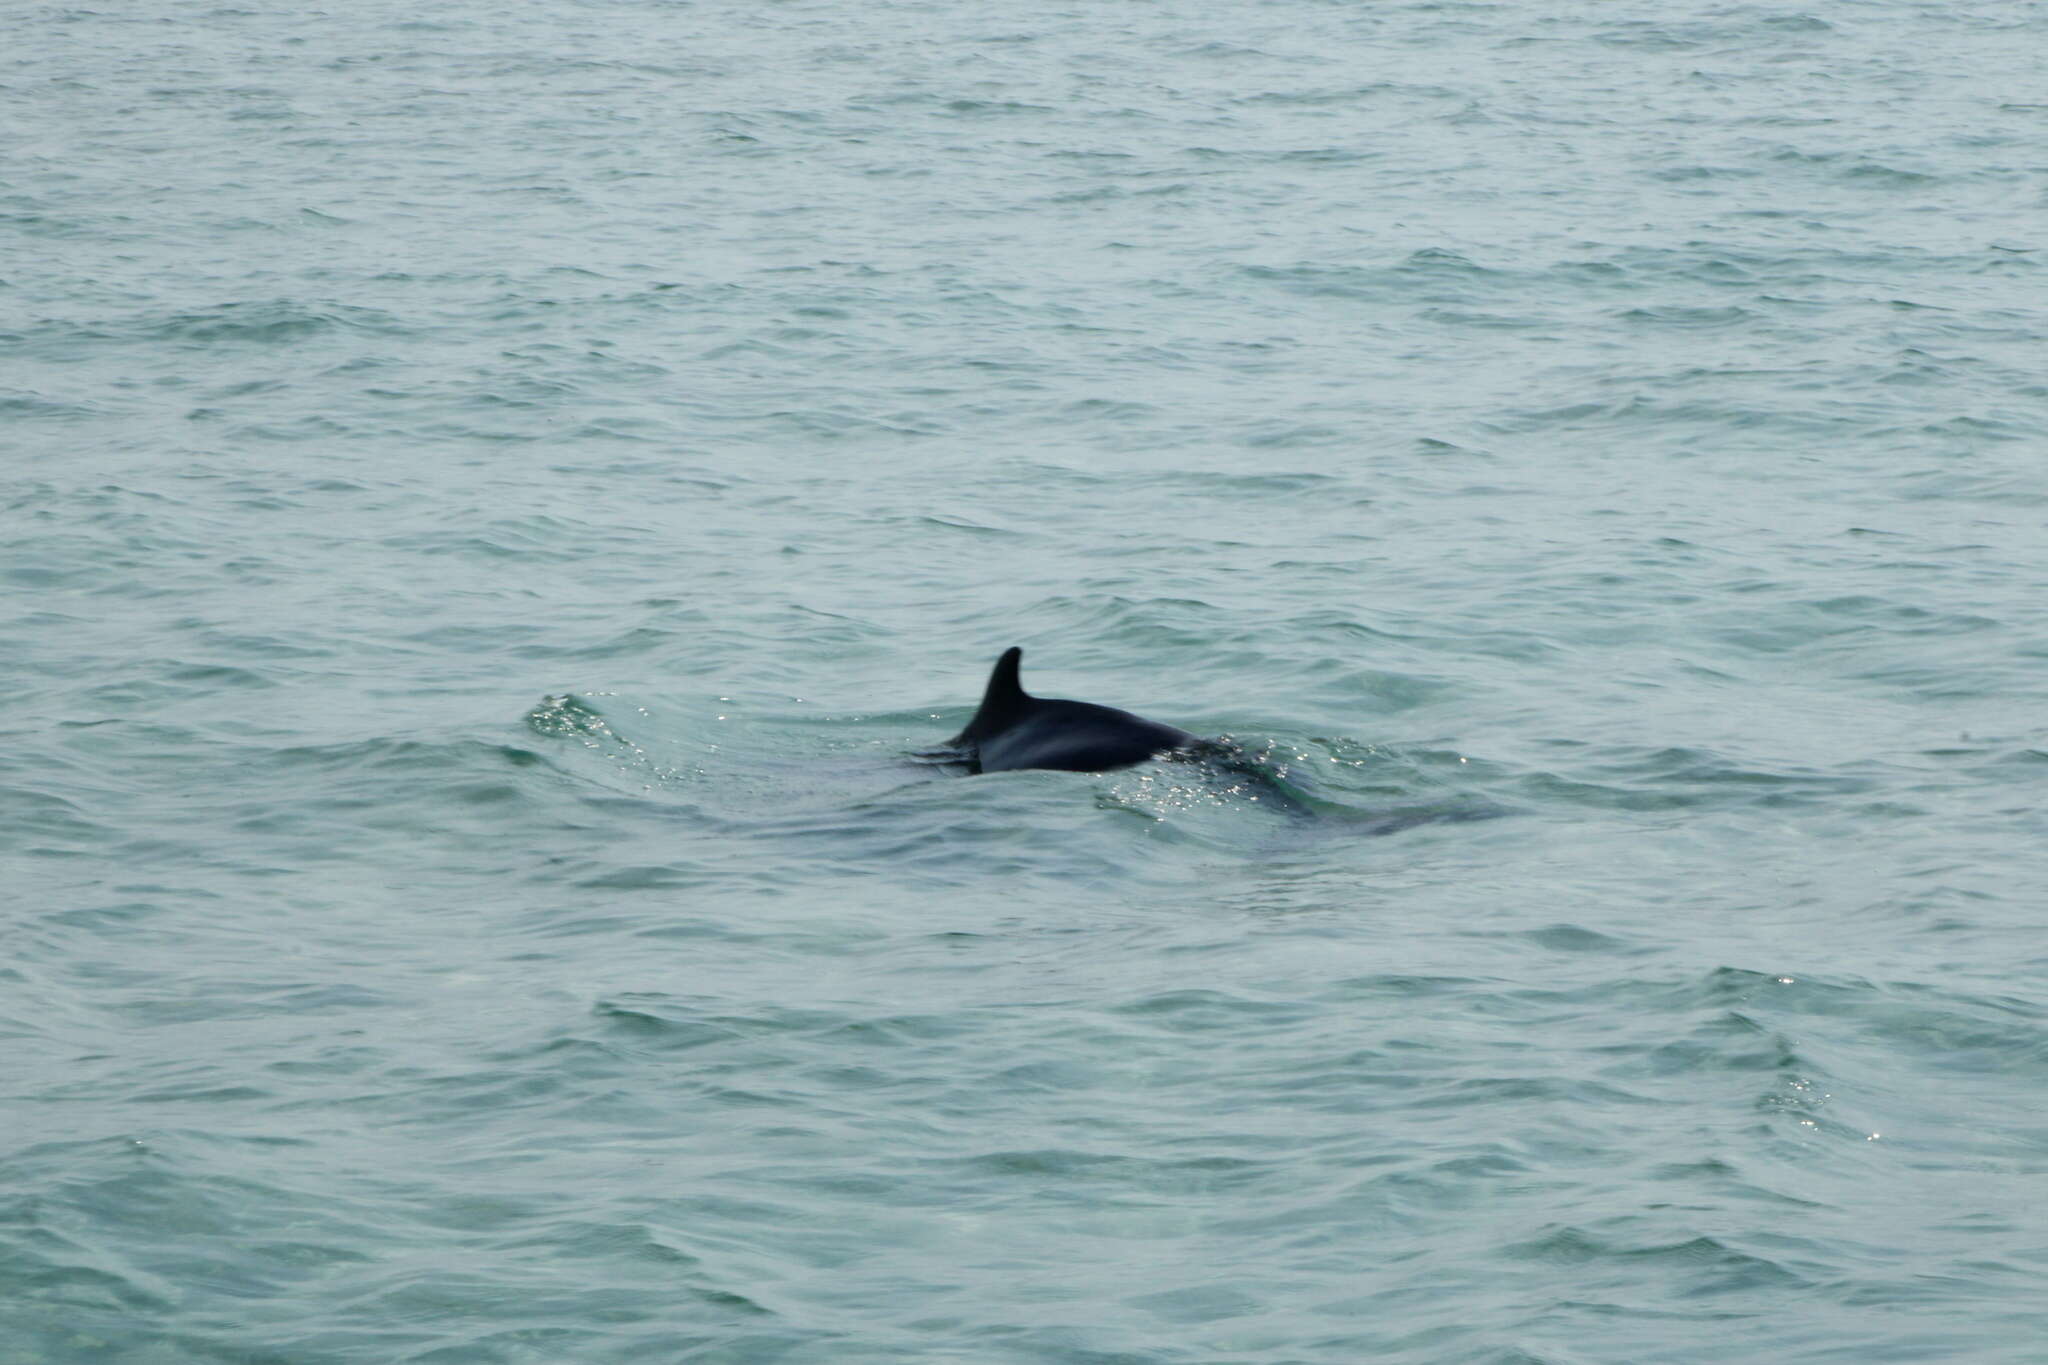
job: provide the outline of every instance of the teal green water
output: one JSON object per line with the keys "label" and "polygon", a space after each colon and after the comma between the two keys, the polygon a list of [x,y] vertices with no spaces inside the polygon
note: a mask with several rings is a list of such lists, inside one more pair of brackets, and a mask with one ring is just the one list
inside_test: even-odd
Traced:
{"label": "teal green water", "polygon": [[[147,1],[0,14],[0,684],[0,1058],[0,1364],[507,1365],[616,1362],[1273,1365],[2042,1360],[2048,1335],[2048,858],[2048,390],[2038,6],[1264,3],[1030,8],[812,0],[211,9]],[[1305,796],[1305,814],[1199,765],[956,778],[907,760],[962,725],[998,652],[1016,643],[1031,686],[1235,740]]]}

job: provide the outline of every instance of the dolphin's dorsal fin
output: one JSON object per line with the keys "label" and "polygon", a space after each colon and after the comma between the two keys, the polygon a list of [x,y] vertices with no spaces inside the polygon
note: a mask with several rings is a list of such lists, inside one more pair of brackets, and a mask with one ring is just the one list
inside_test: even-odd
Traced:
{"label": "dolphin's dorsal fin", "polygon": [[1019,678],[1022,648],[1010,647],[997,661],[991,673],[981,705],[967,727],[951,742],[957,745],[976,743],[990,735],[999,733],[1014,723],[1030,698],[1023,690]]}

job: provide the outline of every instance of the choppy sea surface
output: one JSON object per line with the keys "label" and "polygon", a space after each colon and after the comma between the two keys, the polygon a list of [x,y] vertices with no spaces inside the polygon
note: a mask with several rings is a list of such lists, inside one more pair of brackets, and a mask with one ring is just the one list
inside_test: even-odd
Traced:
{"label": "choppy sea surface", "polygon": [[[0,1365],[1025,1362],[1086,1365],[2048,1360],[2048,239],[2048,14],[2038,4],[1231,3],[1018,6],[830,0],[223,7],[27,3],[0,13]],[[1117,705],[1238,746],[1298,802],[1203,764],[962,777],[908,758],[959,729],[1007,645],[1035,691]]]}

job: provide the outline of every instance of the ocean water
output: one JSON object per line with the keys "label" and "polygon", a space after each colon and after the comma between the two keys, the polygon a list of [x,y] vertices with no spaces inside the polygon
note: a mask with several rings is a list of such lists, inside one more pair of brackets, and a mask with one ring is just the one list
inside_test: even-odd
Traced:
{"label": "ocean water", "polygon": [[[2048,381],[2045,14],[2038,4],[1201,3],[1080,6],[623,0],[286,7],[28,2],[0,14],[0,1365],[599,1365],[606,1362],[1269,1365],[2048,1360]],[[1302,801],[1202,764],[961,777],[910,761],[967,719],[996,654],[1016,643],[1033,690],[1112,704],[1237,744]]]}

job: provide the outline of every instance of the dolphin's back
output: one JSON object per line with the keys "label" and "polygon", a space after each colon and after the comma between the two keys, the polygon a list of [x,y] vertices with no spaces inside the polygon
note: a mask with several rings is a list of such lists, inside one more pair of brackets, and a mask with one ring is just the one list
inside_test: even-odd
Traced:
{"label": "dolphin's back", "polygon": [[1029,714],[1019,723],[976,744],[979,766],[983,772],[1031,769],[1097,772],[1131,766],[1194,742],[1194,737],[1173,727],[1148,720],[1118,709],[1064,699],[1034,699]]}
{"label": "dolphin's back", "polygon": [[969,755],[970,766],[978,773],[1040,768],[1094,773],[1130,766],[1196,742],[1190,734],[1115,708],[1070,700],[1033,697],[1023,691],[1020,680],[1021,648],[1012,647],[995,663],[980,707],[968,725],[949,744]]}

